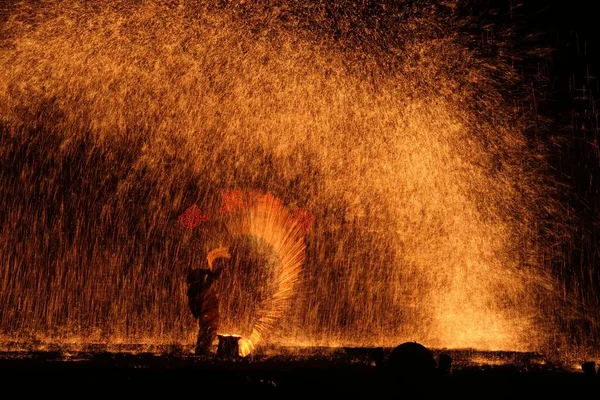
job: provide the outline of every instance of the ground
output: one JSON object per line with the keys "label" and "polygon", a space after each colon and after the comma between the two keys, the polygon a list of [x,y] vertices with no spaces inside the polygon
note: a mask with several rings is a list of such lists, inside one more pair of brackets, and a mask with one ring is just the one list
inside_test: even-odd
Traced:
{"label": "ground", "polygon": [[0,354],[0,380],[6,389],[17,389],[22,396],[31,393],[56,394],[64,397],[87,394],[92,395],[156,395],[163,393],[172,396],[232,395],[319,396],[406,398],[474,395],[494,398],[507,396],[566,397],[598,398],[600,394],[600,375],[590,376],[575,368],[571,369],[551,365],[533,354],[509,353],[454,352],[451,372],[425,377],[403,377],[394,372],[386,362],[386,349],[339,349],[297,353],[288,351],[277,354],[268,354],[240,360],[221,360],[213,356],[202,358],[180,351],[158,353],[104,352],[100,351],[69,353],[62,351],[6,352]]}

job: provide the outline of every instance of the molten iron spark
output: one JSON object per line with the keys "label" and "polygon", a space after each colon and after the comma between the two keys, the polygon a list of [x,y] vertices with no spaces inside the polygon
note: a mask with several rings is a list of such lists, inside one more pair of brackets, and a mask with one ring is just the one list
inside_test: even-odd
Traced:
{"label": "molten iron spark", "polygon": [[[460,1],[385,2],[386,7],[369,11],[359,2],[306,2],[288,1],[216,2],[43,0],[20,3],[0,25],[0,293],[0,336],[29,342],[170,344],[192,343],[197,329],[187,310],[181,277],[187,266],[205,260],[204,252],[188,252],[192,241],[210,231],[205,209],[193,211],[183,223],[194,230],[183,235],[172,219],[191,203],[232,214],[223,231],[256,237],[275,249],[278,260],[272,283],[276,293],[260,309],[255,327],[241,344],[245,353],[278,321],[268,340],[279,344],[386,346],[413,339],[431,347],[473,347],[486,350],[532,350],[556,347],[568,336],[553,334],[556,319],[576,314],[561,298],[559,280],[550,270],[559,244],[569,242],[560,225],[562,209],[544,172],[544,152],[526,135],[531,122],[502,89],[521,85],[499,37],[499,55],[486,56],[462,29],[470,24],[458,14]],[[293,209],[310,209],[315,218],[292,214],[269,198],[248,208],[243,193],[230,193],[223,203],[213,194],[236,186],[273,193]],[[291,305],[288,300],[303,260],[304,276]],[[299,239],[309,229],[305,250]],[[242,281],[234,290],[247,289]]]}

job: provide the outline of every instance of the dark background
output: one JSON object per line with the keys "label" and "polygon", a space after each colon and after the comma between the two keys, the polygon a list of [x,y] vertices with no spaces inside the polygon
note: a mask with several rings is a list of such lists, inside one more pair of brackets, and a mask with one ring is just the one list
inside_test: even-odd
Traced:
{"label": "dark background", "polygon": [[[592,10],[590,2],[576,1],[552,2],[530,1],[524,8],[528,29],[540,32],[540,42],[550,48],[550,58],[547,63],[547,82],[538,104],[538,114],[549,121],[540,134],[545,135],[550,147],[550,162],[558,182],[565,185],[562,195],[564,202],[569,205],[573,213],[570,219],[572,228],[571,243],[566,243],[563,248],[564,256],[566,286],[571,295],[582,299],[580,307],[592,315],[597,315],[600,293],[600,254],[598,247],[600,228],[598,221],[600,206],[598,193],[600,185],[600,167],[598,145],[598,119],[597,98],[599,90],[600,43],[597,33],[597,16]],[[578,285],[569,285],[571,279],[577,277]]]}
{"label": "dark background", "polygon": [[[600,322],[600,252],[597,245],[600,238],[599,200],[600,176],[600,154],[598,146],[599,121],[597,96],[599,92],[600,42],[597,25],[597,15],[593,10],[592,3],[580,0],[558,2],[534,0],[474,0],[465,3],[464,12],[475,20],[473,33],[482,32],[482,38],[496,37],[508,45],[515,69],[521,74],[522,81],[519,87],[507,87],[507,95],[515,98],[519,106],[530,109],[533,124],[528,134],[532,139],[543,143],[548,162],[548,170],[560,201],[564,206],[564,225],[549,224],[550,230],[563,225],[566,239],[556,246],[553,270],[564,282],[564,298],[571,301],[578,315],[586,315],[590,318],[578,317],[564,321],[566,330],[571,332],[571,341],[597,348]],[[524,92],[514,97],[515,90]],[[579,339],[577,333],[584,333]]]}

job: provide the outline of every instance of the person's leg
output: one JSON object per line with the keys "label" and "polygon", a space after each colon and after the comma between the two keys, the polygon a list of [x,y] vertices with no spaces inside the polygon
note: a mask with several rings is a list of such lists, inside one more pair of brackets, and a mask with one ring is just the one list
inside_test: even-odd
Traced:
{"label": "person's leg", "polygon": [[206,327],[205,322],[201,316],[198,320],[199,322],[199,328],[195,350],[195,355],[209,355],[210,347],[214,338]]}
{"label": "person's leg", "polygon": [[203,308],[204,312],[199,316],[199,329],[198,338],[196,346],[196,354],[201,354],[205,355],[209,353],[211,345],[216,338],[219,322],[219,317],[218,300],[215,292],[211,287],[205,294],[203,304]]}

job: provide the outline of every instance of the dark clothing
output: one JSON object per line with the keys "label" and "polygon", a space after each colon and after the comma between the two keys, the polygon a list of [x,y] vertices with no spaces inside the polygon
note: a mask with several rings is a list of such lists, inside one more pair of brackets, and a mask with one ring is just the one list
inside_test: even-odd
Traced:
{"label": "dark clothing", "polygon": [[195,350],[196,354],[208,354],[211,345],[216,337],[219,322],[218,299],[214,284],[215,280],[220,276],[221,270],[212,271],[208,269],[198,269],[189,271],[187,279],[188,287],[187,293],[188,299],[188,305],[195,319],[198,319],[199,329],[198,336]]}

